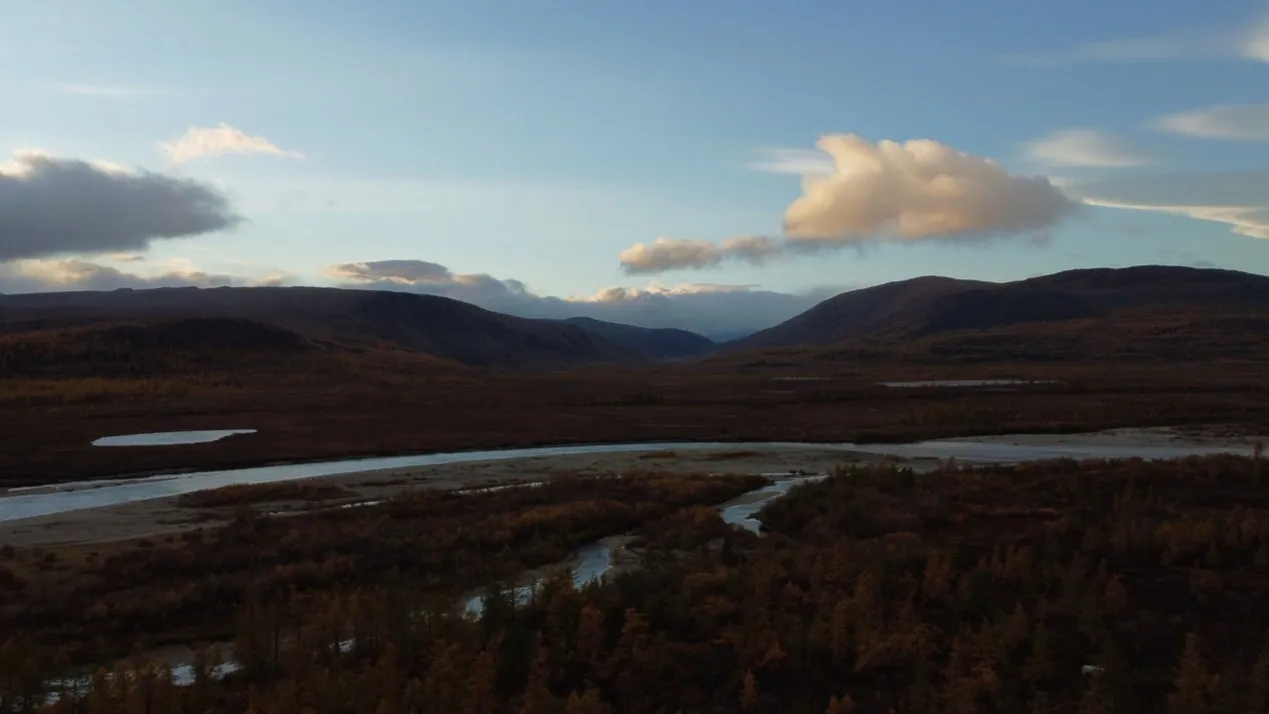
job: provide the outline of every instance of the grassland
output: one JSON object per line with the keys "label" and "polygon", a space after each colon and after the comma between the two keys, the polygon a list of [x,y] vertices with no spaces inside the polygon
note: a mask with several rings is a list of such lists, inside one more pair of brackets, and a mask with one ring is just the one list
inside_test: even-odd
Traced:
{"label": "grassland", "polygon": [[[995,433],[1088,431],[1114,427],[1233,423],[1257,432],[1269,426],[1263,403],[1269,392],[1269,367],[1257,362],[1217,363],[945,366],[936,364],[861,366],[835,361],[809,363],[759,355],[742,361],[632,368],[597,368],[559,373],[513,373],[438,366],[408,353],[332,354],[320,352],[288,358],[169,368],[149,376],[0,378],[0,429],[6,445],[0,452],[0,487],[173,470],[222,468],[363,456],[555,444],[683,440],[752,441],[895,441]],[[248,428],[258,431],[225,442],[150,449],[91,447],[92,440],[105,435],[166,430]],[[932,379],[1012,378],[1058,380],[1010,389],[892,389],[880,381]]]}

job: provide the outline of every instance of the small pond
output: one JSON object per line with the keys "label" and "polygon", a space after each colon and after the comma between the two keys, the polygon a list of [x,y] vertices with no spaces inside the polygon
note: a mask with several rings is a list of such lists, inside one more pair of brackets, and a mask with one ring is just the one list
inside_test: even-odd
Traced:
{"label": "small pond", "polygon": [[227,429],[225,430],[197,430],[132,434],[101,437],[92,442],[92,446],[107,447],[140,447],[197,444],[215,442],[234,435],[256,433],[255,429]]}

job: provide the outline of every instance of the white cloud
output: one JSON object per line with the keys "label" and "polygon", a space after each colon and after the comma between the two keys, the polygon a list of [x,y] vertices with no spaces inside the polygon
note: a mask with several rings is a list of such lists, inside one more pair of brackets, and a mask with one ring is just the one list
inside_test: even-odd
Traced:
{"label": "white cloud", "polygon": [[1088,197],[1084,202],[1088,205],[1121,209],[1146,211],[1185,216],[1197,220],[1217,222],[1229,225],[1234,233],[1254,238],[1269,239],[1269,207],[1239,206],[1134,204],[1118,202]]}
{"label": "white cloud", "polygon": [[203,157],[225,154],[260,154],[291,158],[304,158],[302,153],[282,149],[262,136],[251,136],[236,128],[222,122],[216,128],[203,128],[191,126],[183,135],[171,141],[159,144],[172,162],[181,163]]}
{"label": "white cloud", "polygon": [[855,134],[825,136],[816,144],[834,160],[835,173],[806,180],[803,194],[786,209],[784,221],[786,235],[794,242],[846,245],[878,240],[911,241],[953,238],[979,238],[1000,234],[1041,231],[1057,223],[1072,209],[1072,202],[1042,176],[1011,175],[993,160],[964,153],[934,140],[918,139],[902,143],[885,140],[873,144]]}
{"label": "white cloud", "polygon": [[587,296],[556,297],[537,294],[520,280],[496,278],[487,274],[456,274],[435,263],[411,260],[384,260],[331,266],[327,273],[345,287],[397,290],[450,297],[499,312],[527,317],[560,318],[579,316],[649,327],[675,327],[709,335],[719,335],[753,331],[773,325],[797,314],[837,291],[823,288],[801,295],[762,290],[750,285],[727,285],[708,283],[690,283],[666,286],[656,283],[642,287],[609,287]]}
{"label": "white cloud", "polygon": [[1242,37],[1239,46],[1239,53],[1244,58],[1262,62],[1269,63],[1269,10],[1257,22],[1253,23]]}
{"label": "white cloud", "polygon": [[1164,116],[1151,123],[1156,129],[1195,138],[1254,141],[1269,141],[1269,104],[1253,105],[1223,105]]}
{"label": "white cloud", "polygon": [[1067,190],[1087,205],[1129,210],[1134,210],[1184,216],[1197,220],[1216,222],[1228,225],[1233,233],[1255,238],[1269,239],[1269,172],[1191,174],[1161,174],[1072,184]]}
{"label": "white cloud", "polygon": [[0,261],[22,258],[37,258],[69,253],[99,253],[145,249],[153,240],[198,235],[233,228],[241,222],[225,197],[207,184],[148,172],[131,172],[113,164],[51,157],[46,151],[30,150],[16,153],[14,161],[0,165]]}
{"label": "white cloud", "polygon": [[800,175],[798,176],[830,174],[834,171],[832,160],[821,151],[799,148],[775,148],[773,149],[764,149],[759,152],[764,158],[747,165],[750,169],[767,173]]}
{"label": "white cloud", "polygon": [[854,134],[823,136],[816,145],[832,164],[831,172],[803,175],[803,192],[784,212],[784,240],[759,236],[736,237],[716,244],[701,240],[660,238],[649,244],[639,243],[620,253],[623,269],[629,274],[714,267],[729,259],[759,264],[789,252],[860,246],[874,242],[977,241],[1008,234],[1040,234],[1074,212],[1077,204],[1044,177],[1010,174],[993,160],[964,153],[934,140],[918,139],[902,143],[884,140],[874,144]]}
{"label": "white cloud", "polygon": [[1150,157],[1145,153],[1123,144],[1112,134],[1092,129],[1076,128],[1059,131],[1026,143],[1025,152],[1028,158],[1050,166],[1063,167],[1087,167],[1110,168],[1131,167],[1151,163]]}
{"label": "white cloud", "polygon": [[1156,62],[1201,59],[1241,59],[1269,63],[1269,11],[1249,23],[1231,24],[1161,36],[1126,38],[1097,41],[1051,51],[1029,52],[1005,55],[1005,61],[1036,66],[1060,66],[1080,63],[1103,62]]}

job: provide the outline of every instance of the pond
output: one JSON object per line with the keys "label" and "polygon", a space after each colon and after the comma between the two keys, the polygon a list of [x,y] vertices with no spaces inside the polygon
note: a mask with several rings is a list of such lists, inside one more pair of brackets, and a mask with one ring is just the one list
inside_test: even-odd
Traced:
{"label": "pond", "polygon": [[92,442],[92,446],[105,447],[141,447],[197,444],[215,442],[234,435],[255,433],[256,429],[227,429],[223,430],[197,430],[166,432],[142,433],[101,437]]}

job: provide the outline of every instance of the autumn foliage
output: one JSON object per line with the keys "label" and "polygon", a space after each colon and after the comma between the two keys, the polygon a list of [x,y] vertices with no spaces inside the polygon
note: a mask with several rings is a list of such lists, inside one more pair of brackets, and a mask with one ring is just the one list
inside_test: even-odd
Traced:
{"label": "autumn foliage", "polygon": [[[236,622],[240,672],[178,691],[152,683],[145,697],[111,684],[59,702],[58,711],[196,711],[561,714],[696,712],[822,713],[1151,712],[1186,714],[1269,711],[1269,652],[1263,603],[1269,595],[1269,501],[1259,458],[1208,457],[1169,461],[1059,461],[975,469],[944,468],[925,474],[890,468],[840,470],[822,482],[800,486],[759,513],[768,531],[762,537],[724,525],[712,510],[683,505],[611,524],[640,529],[644,569],[578,591],[566,576],[548,581],[527,605],[492,596],[482,619],[464,618],[414,589],[386,581],[297,595],[255,581]],[[544,539],[563,521],[580,533],[586,520],[541,519],[555,495],[544,487],[515,496],[524,515],[504,520],[510,533],[535,525]],[[509,549],[533,542],[499,537]],[[133,682],[156,674],[145,667]]]}

